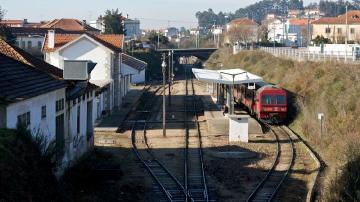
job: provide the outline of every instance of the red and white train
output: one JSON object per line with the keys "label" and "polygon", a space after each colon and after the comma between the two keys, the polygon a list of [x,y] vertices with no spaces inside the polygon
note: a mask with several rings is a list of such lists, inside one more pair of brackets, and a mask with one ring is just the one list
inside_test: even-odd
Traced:
{"label": "red and white train", "polygon": [[270,84],[264,83],[257,83],[254,90],[248,89],[248,85],[235,85],[235,102],[241,105],[247,109],[251,113],[249,114],[256,116],[260,120],[265,122],[270,123],[276,124],[284,122],[287,116],[287,112],[288,108],[287,103],[287,94],[285,90]]}

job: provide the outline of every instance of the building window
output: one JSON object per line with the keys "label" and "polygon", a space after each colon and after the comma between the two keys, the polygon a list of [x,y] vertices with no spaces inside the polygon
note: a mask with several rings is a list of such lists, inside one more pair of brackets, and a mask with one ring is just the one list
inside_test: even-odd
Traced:
{"label": "building window", "polygon": [[77,109],[77,134],[81,133],[80,132],[80,108],[81,110],[80,106],[80,104]]}
{"label": "building window", "polygon": [[32,41],[28,41],[27,43],[28,49],[32,48]]}
{"label": "building window", "polygon": [[40,50],[42,47],[42,43],[43,42],[39,41],[37,43],[37,48]]}
{"label": "building window", "polygon": [[45,105],[41,107],[41,119],[47,118],[46,117],[46,105]]}
{"label": "building window", "polygon": [[30,112],[26,112],[26,113],[20,115],[19,114],[17,118],[18,124],[20,124],[25,127],[29,127],[30,125]]}
{"label": "building window", "polygon": [[56,101],[56,112],[58,112],[64,109],[64,99],[59,99],[61,100]]}
{"label": "building window", "polygon": [[331,28],[327,27],[326,29],[325,27],[325,33],[329,34],[330,32],[331,34]]}
{"label": "building window", "polygon": [[25,41],[21,41],[21,48],[24,49],[25,49],[25,44],[26,46]]}
{"label": "building window", "polygon": [[342,29],[341,28],[337,28],[338,35],[339,34],[343,33],[342,32]]}
{"label": "building window", "polygon": [[350,28],[350,33],[353,34],[355,33],[355,28]]}

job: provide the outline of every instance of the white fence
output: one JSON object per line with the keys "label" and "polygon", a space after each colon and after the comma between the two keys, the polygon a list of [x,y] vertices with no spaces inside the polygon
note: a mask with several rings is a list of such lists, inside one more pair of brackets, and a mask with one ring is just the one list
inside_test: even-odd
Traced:
{"label": "white fence", "polygon": [[260,47],[260,49],[264,51],[272,54],[277,57],[284,57],[295,60],[302,61],[336,61],[348,63],[360,63],[360,56],[359,52],[355,51],[323,51],[323,53],[322,53],[318,51],[310,51],[306,48],[299,48],[295,49],[286,47]]}

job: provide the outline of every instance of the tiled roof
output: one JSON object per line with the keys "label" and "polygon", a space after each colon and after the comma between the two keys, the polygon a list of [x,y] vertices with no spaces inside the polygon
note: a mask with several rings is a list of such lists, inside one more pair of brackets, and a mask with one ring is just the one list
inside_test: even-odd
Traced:
{"label": "tiled roof", "polygon": [[139,71],[140,71],[144,70],[147,66],[147,63],[142,61],[138,59],[133,57],[126,54],[122,54],[122,63],[123,63]]}
{"label": "tiled roof", "polygon": [[83,31],[73,31],[65,30],[58,28],[54,29],[50,28],[46,28],[28,27],[10,27],[7,29],[9,29],[11,33],[17,36],[37,35],[44,36],[48,33],[48,30],[55,30],[56,33],[63,34],[81,34],[85,32]]}
{"label": "tiled roof", "polygon": [[289,24],[292,25],[299,25],[304,26],[308,24],[308,19],[303,19],[295,18],[291,18],[293,19],[289,19]]}
{"label": "tiled roof", "polygon": [[355,11],[351,11],[347,12],[347,14],[340,15],[337,17],[324,17],[319,19],[312,22],[312,24],[346,24],[346,15],[347,17],[347,23],[350,24],[360,24],[360,11],[358,10],[353,10]]}
{"label": "tiled roof", "polygon": [[11,45],[5,42],[4,40],[0,39],[0,53],[9,57],[13,58],[13,59],[33,67],[50,75],[55,79],[59,79],[63,78],[63,71],[60,69],[56,67],[49,64],[42,60],[32,56],[26,52],[21,49]]}
{"label": "tiled roof", "polygon": [[100,33],[100,30],[94,28],[87,24],[86,23],[84,28],[83,26],[83,22],[80,21],[76,19],[66,19],[62,18],[64,19],[55,19],[46,23],[47,24],[42,25],[41,28],[60,28],[64,30],[79,31],[87,31],[96,32]]}
{"label": "tiled roof", "polygon": [[0,24],[17,24],[21,25],[23,22],[23,20],[1,20]]}
{"label": "tiled roof", "polygon": [[46,73],[39,70],[12,58],[4,55],[0,53],[0,97],[7,102],[17,102],[59,89],[67,87],[67,82],[55,79]]}
{"label": "tiled roof", "polygon": [[235,25],[258,25],[256,22],[247,18],[239,18],[232,20],[230,23],[230,24]]}
{"label": "tiled roof", "polygon": [[[112,50],[117,52],[121,51],[124,37],[124,35],[117,35],[113,34],[109,35],[94,35],[87,33],[83,34],[86,35]],[[55,39],[54,48],[49,49],[48,44],[48,37],[45,38],[45,41],[43,51],[48,52],[52,52],[60,48],[66,44],[71,42],[81,37],[83,35],[77,34],[55,34]]]}

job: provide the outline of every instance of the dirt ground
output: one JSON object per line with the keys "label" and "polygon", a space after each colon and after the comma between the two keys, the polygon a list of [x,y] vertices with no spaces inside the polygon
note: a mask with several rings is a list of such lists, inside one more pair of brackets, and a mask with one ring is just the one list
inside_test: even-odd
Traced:
{"label": "dirt ground", "polygon": [[[208,184],[210,199],[218,201],[245,201],[251,192],[266,174],[272,165],[276,155],[276,146],[275,137],[271,133],[259,134],[253,134],[249,136],[250,143],[229,143],[227,134],[214,133],[208,130],[207,118],[204,113],[199,116],[200,124],[200,128],[202,135],[205,168]],[[120,190],[134,194],[136,201],[154,201],[154,187],[156,187],[153,180],[147,171],[136,158],[132,150],[131,139],[131,130],[127,129],[116,132],[97,132],[95,138],[96,146],[98,150],[109,152],[118,163],[123,175],[115,181]],[[162,125],[158,123],[149,125],[147,129],[146,139],[151,150],[158,159],[165,164],[170,171],[176,176],[182,184],[184,180],[184,165],[185,125],[180,123],[171,123],[167,125],[167,130],[166,137],[163,137]],[[307,152],[300,146],[295,143],[296,153],[296,160],[293,166],[293,171],[278,194],[278,199],[282,201],[304,201],[307,193],[312,168],[314,164],[311,160]],[[180,121],[184,120],[184,100],[185,88],[184,81],[177,81],[172,87],[171,105],[168,106],[167,120],[172,121]],[[161,121],[161,116],[162,112],[161,105],[162,99],[161,95],[156,95],[157,99],[152,116],[152,121]],[[202,98],[210,95],[205,91],[206,86],[200,82],[195,82],[196,94]],[[237,152],[250,156],[246,158],[228,158],[221,156],[225,152]],[[198,98],[198,103],[203,109],[207,109],[209,105],[214,105],[210,99],[202,99]],[[138,137],[140,142],[146,140],[142,137]],[[190,128],[190,135],[196,135]],[[139,148],[145,150],[148,148]]]}

